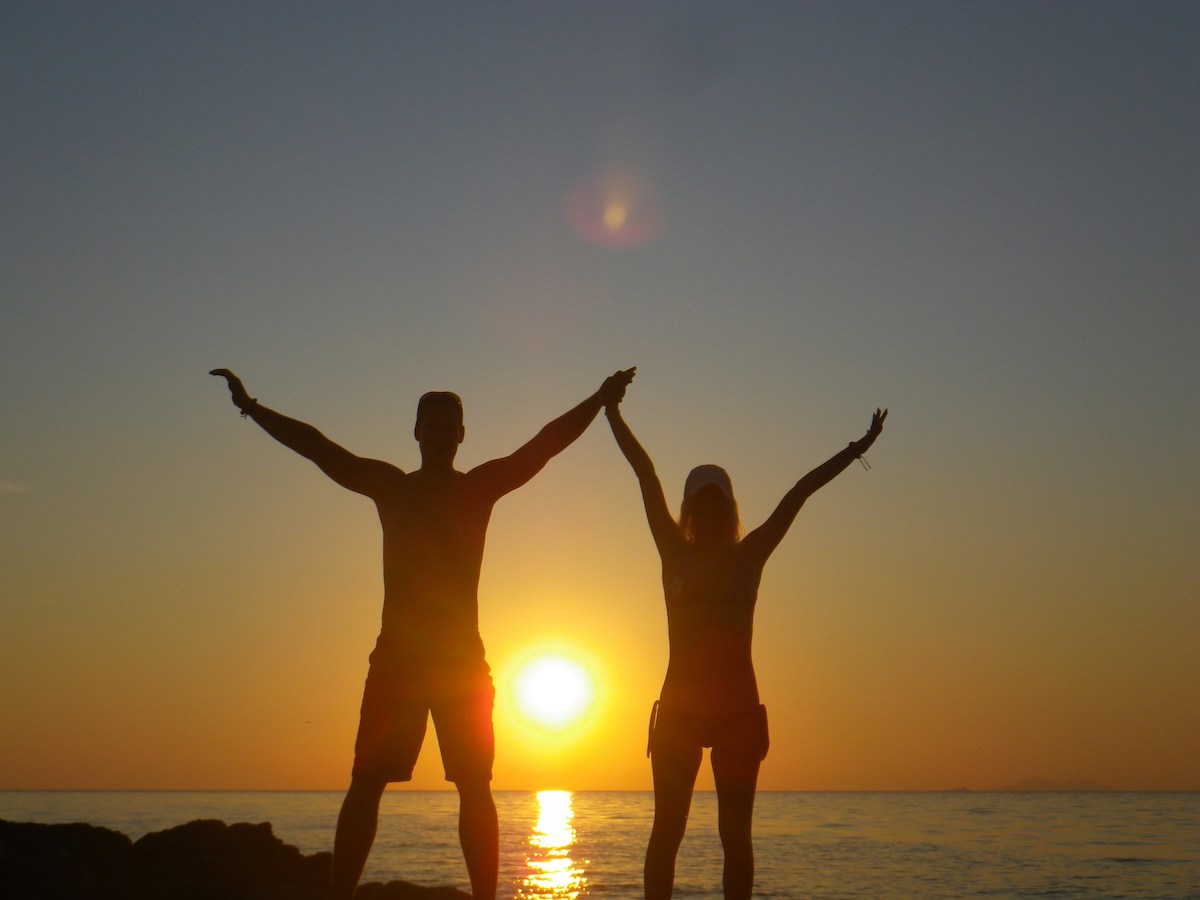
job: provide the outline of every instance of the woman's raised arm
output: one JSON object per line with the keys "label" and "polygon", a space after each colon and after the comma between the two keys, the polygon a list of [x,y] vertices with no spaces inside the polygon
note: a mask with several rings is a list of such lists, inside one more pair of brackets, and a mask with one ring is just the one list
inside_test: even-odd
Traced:
{"label": "woman's raised arm", "polygon": [[675,549],[683,540],[680,528],[671,515],[667,505],[661,484],[657,476],[652,460],[636,438],[622,416],[617,403],[605,405],[605,413],[618,446],[631,466],[638,480],[650,529],[660,555]]}
{"label": "woman's raised arm", "polygon": [[784,537],[806,500],[819,489],[828,483],[868,450],[882,431],[883,424],[888,410],[876,408],[866,435],[858,441],[853,442],[802,477],[784,497],[769,518],[759,527],[745,537],[743,547],[764,562]]}

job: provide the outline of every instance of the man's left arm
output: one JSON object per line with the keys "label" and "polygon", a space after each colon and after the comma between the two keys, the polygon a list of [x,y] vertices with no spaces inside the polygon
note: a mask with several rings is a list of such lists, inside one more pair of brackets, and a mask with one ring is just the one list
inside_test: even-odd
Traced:
{"label": "man's left arm", "polygon": [[621,370],[608,377],[597,391],[568,411],[545,425],[533,438],[510,455],[482,464],[471,472],[472,478],[484,478],[491,484],[497,498],[525,484],[545,466],[547,462],[579,438],[606,404],[619,403],[636,371],[636,366],[625,370]]}

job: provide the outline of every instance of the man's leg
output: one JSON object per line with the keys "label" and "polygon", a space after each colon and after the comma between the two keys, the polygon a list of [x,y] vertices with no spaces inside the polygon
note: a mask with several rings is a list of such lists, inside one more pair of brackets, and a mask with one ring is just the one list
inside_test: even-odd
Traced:
{"label": "man's leg", "polygon": [[433,704],[431,709],[447,780],[454,783],[459,793],[459,837],[475,900],[495,900],[498,881],[498,820],[490,786],[494,756],[494,732],[492,717],[495,692],[488,668],[482,661],[480,667],[466,672],[449,673],[444,680],[447,690],[442,702]]}
{"label": "man's leg", "polygon": [[460,802],[459,829],[460,841],[470,880],[474,900],[496,900],[498,877],[498,818],[488,780],[483,778],[456,781]]}
{"label": "man's leg", "polygon": [[352,900],[376,834],[379,805],[387,781],[370,777],[353,777],[338,818],[334,847],[332,871],[333,900]]}

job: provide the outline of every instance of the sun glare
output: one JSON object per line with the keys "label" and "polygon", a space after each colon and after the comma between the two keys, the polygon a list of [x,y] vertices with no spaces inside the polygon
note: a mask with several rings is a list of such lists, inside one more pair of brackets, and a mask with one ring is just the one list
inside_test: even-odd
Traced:
{"label": "sun glare", "polygon": [[583,718],[591,707],[594,696],[594,689],[591,677],[586,668],[577,661],[558,654],[546,654],[529,661],[517,673],[513,685],[517,710],[524,719],[544,729],[557,730],[573,725]]}
{"label": "sun glare", "polygon": [[529,848],[526,858],[528,873],[524,878],[519,896],[531,898],[553,898],[557,900],[575,900],[586,888],[588,880],[581,863],[572,857],[576,834],[573,824],[572,792],[560,790],[545,790],[537,792],[538,818],[528,841]]}

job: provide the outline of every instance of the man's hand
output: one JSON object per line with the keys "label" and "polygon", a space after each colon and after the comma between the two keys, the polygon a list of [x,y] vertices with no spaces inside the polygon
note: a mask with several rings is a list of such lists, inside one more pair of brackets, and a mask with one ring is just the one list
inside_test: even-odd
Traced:
{"label": "man's hand", "polygon": [[241,380],[230,370],[224,368],[212,369],[209,374],[226,378],[233,404],[240,410],[244,410],[248,406],[254,402],[247,392]]}
{"label": "man's hand", "polygon": [[618,371],[606,378],[599,391],[599,397],[603,406],[609,406],[619,404],[623,398],[627,387],[633,379],[636,373],[636,366],[622,371]]}
{"label": "man's hand", "polygon": [[868,436],[873,439],[879,435],[883,429],[883,423],[888,414],[887,408],[880,410],[878,407],[872,417],[871,423],[868,430]]}

